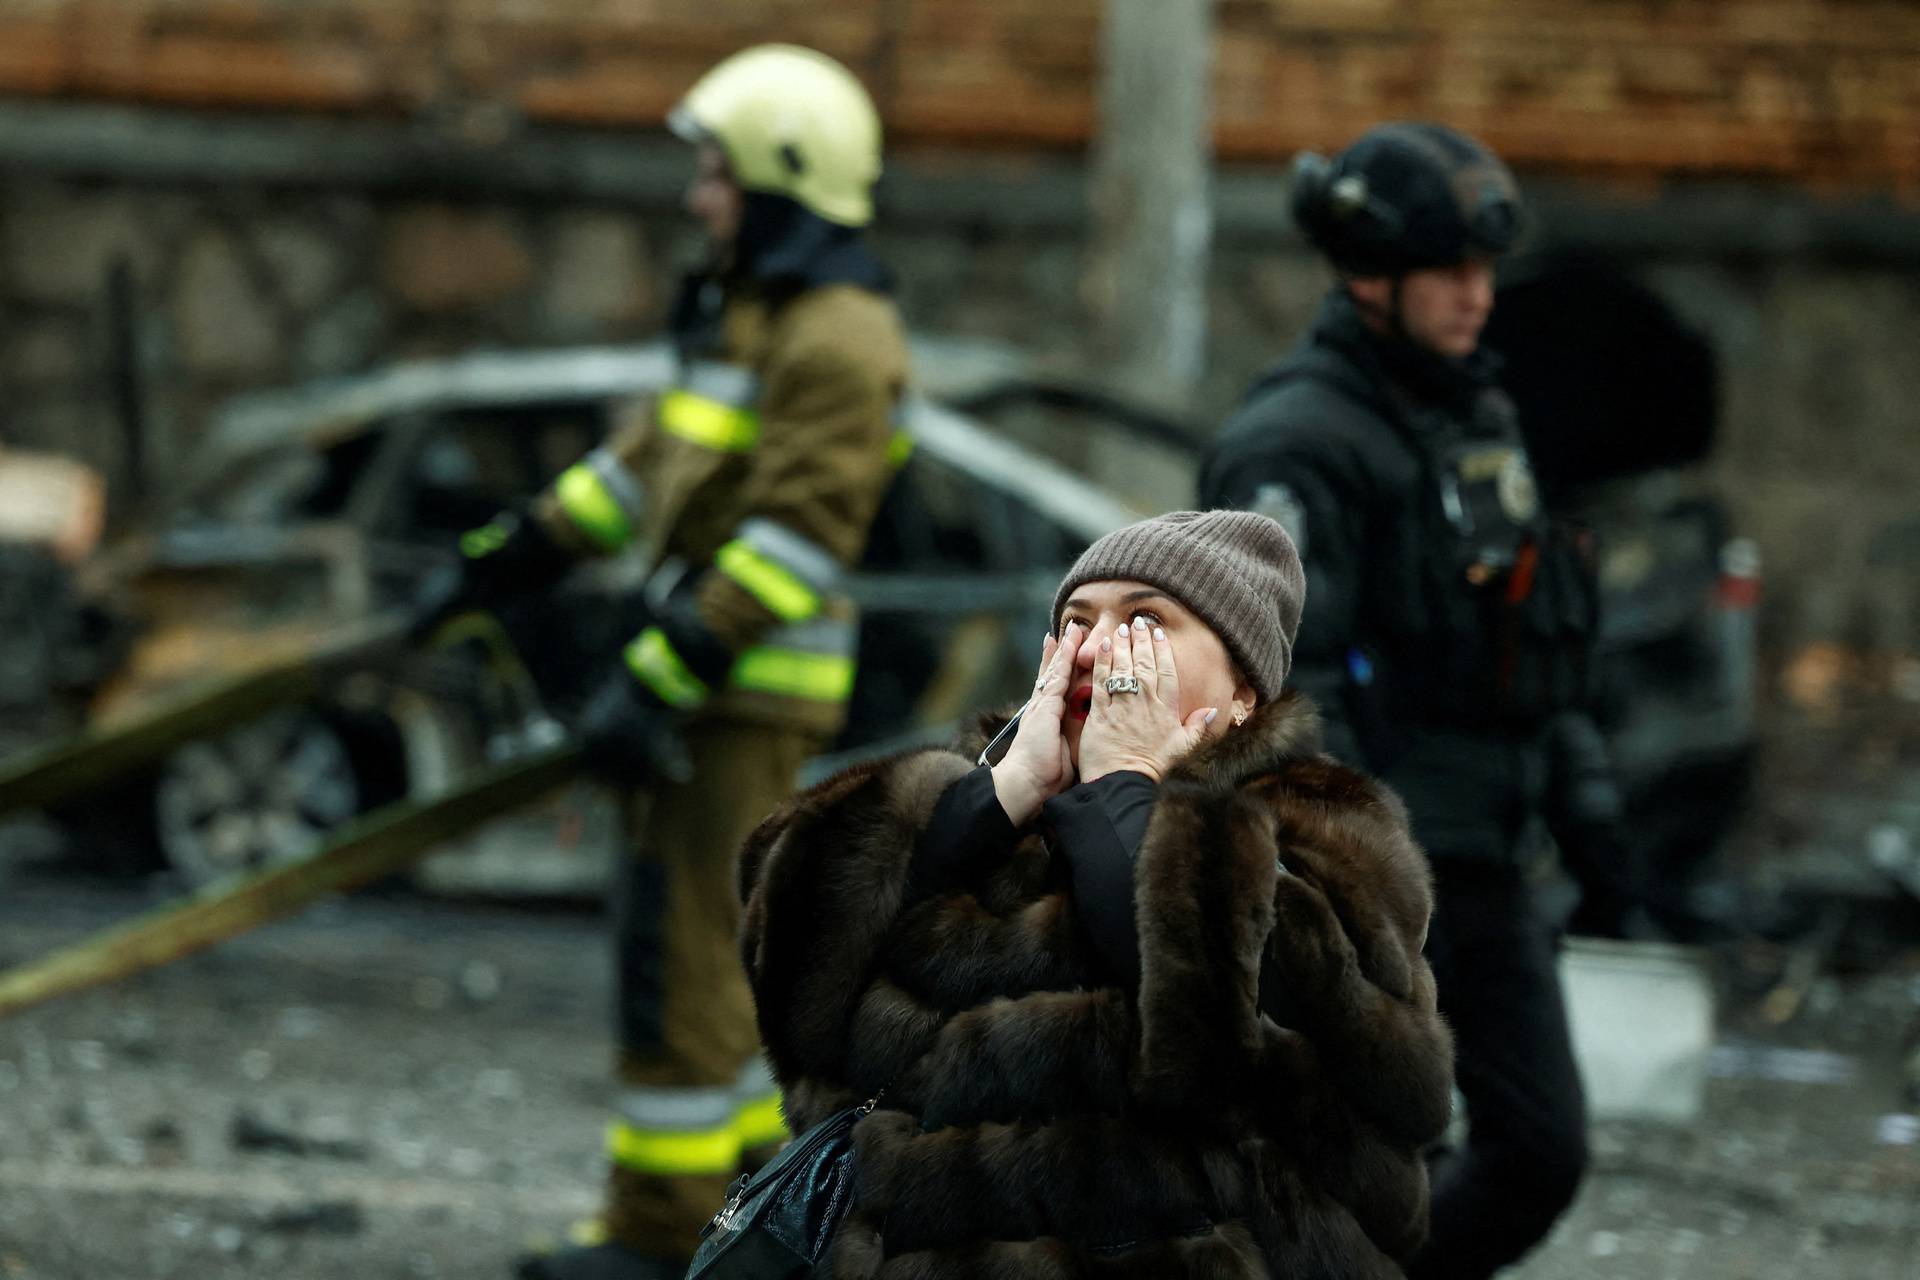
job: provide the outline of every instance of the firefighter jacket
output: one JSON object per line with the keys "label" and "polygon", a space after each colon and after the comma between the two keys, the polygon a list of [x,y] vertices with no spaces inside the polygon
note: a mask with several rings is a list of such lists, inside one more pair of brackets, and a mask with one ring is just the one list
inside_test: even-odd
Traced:
{"label": "firefighter jacket", "polygon": [[623,652],[630,672],[671,707],[833,733],[842,721],[855,674],[857,619],[842,578],[858,558],[904,445],[895,424],[908,373],[905,338],[895,305],[878,290],[843,281],[781,292],[695,279],[679,326],[681,361],[673,386],[627,411],[609,441],[565,472],[535,504],[535,516],[559,544],[580,556],[635,551],[655,565],[646,593],[653,619]]}
{"label": "firefighter jacket", "polygon": [[1226,426],[1202,473],[1200,504],[1259,510],[1286,525],[1301,550],[1311,593],[1296,642],[1294,683],[1313,694],[1330,718],[1329,744],[1340,756],[1379,774],[1406,797],[1422,841],[1436,855],[1509,856],[1527,820],[1546,800],[1545,731],[1556,716],[1583,708],[1598,614],[1591,536],[1551,519],[1542,507],[1511,402],[1495,383],[1492,356],[1452,362],[1368,330],[1345,290],[1335,289],[1303,344],[1255,386]]}

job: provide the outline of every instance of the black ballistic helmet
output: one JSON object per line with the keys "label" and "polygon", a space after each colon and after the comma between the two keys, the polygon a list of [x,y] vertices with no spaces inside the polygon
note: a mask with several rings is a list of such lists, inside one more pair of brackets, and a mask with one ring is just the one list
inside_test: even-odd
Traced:
{"label": "black ballistic helmet", "polygon": [[1429,123],[1399,122],[1374,127],[1331,159],[1305,151],[1295,161],[1291,202],[1293,216],[1310,242],[1344,273],[1367,276],[1395,276],[1423,268],[1452,266],[1475,254],[1496,256],[1510,250],[1521,229],[1523,209],[1513,176],[1501,160],[1480,143],[1452,129]]}

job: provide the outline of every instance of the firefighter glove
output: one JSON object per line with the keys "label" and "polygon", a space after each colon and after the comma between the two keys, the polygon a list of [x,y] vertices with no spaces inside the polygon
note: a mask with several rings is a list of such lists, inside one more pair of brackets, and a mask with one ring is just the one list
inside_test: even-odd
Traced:
{"label": "firefighter glove", "polygon": [[535,519],[522,511],[510,510],[461,536],[457,563],[436,569],[424,578],[414,596],[411,635],[424,639],[452,617],[472,610],[493,608],[515,597],[549,588],[570,566],[570,556]]}
{"label": "firefighter glove", "polygon": [[585,703],[578,732],[590,768],[611,781],[631,784],[657,780],[684,784],[692,779],[692,760],[681,729],[685,713],[670,705],[624,666],[611,671]]}

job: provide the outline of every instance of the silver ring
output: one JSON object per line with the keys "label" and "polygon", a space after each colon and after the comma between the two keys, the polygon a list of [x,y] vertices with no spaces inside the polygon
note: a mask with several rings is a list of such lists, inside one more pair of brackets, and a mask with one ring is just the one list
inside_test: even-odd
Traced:
{"label": "silver ring", "polygon": [[1105,687],[1108,693],[1138,693],[1142,691],[1142,686],[1136,677],[1129,675],[1111,676],[1105,679]]}

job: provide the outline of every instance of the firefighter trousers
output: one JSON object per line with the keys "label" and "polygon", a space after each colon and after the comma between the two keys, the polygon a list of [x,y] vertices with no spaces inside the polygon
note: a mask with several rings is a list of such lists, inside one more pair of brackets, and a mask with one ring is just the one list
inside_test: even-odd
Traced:
{"label": "firefighter trousers", "polygon": [[755,826],[792,792],[800,765],[824,745],[810,730],[712,719],[689,726],[686,739],[695,768],[689,784],[652,784],[627,807],[635,849],[623,866],[615,903],[620,1106],[607,1138],[610,1168],[604,1226],[609,1237],[645,1255],[685,1259],[698,1247],[700,1229],[720,1207],[729,1181],[786,1138],[777,1089],[761,1061],[753,1005],[737,947],[741,915],[734,872],[738,850]]}

